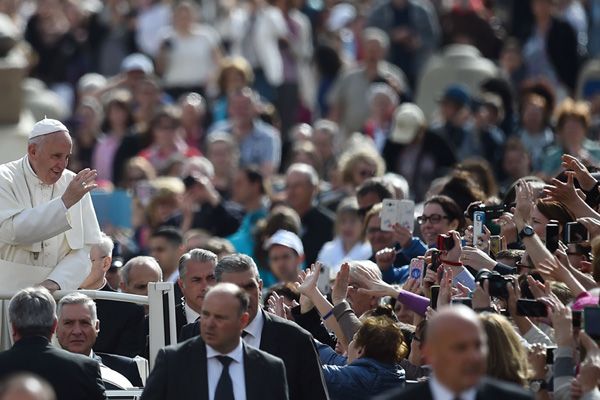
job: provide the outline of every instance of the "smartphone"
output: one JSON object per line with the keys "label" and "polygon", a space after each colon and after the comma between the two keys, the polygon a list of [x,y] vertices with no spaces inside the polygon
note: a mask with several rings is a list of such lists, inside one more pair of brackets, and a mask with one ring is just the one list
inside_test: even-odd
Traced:
{"label": "smartphone", "polygon": [[473,246],[478,248],[478,244],[484,233],[485,215],[485,211],[474,211],[473,230]]}
{"label": "smartphone", "polygon": [[437,309],[437,305],[440,288],[440,286],[438,285],[435,285],[431,286],[431,300],[430,305],[433,310]]}
{"label": "smartphone", "polygon": [[410,263],[409,268],[409,277],[414,279],[421,283],[424,276],[424,268],[425,270],[424,260],[421,256],[420,258],[413,258]]}
{"label": "smartphone", "polygon": [[573,310],[572,313],[572,327],[578,329],[582,328],[581,327],[582,319],[582,311],[580,310]]}
{"label": "smartphone", "polygon": [[500,251],[504,250],[504,237],[499,235],[494,235],[490,236],[490,255],[495,259]]}
{"label": "smartphone", "polygon": [[558,249],[559,245],[559,228],[558,224],[550,223],[546,225],[546,247],[552,254]]}
{"label": "smartphone", "polygon": [[393,225],[398,224],[411,231],[414,231],[414,215],[415,203],[411,200],[406,200],[384,199],[382,203],[381,220],[381,230],[386,231],[393,231]]}
{"label": "smartphone", "polygon": [[470,308],[472,308],[472,299],[468,297],[460,297],[458,298],[453,298],[451,302],[451,304],[462,304]]}
{"label": "smartphone", "polygon": [[398,200],[392,199],[384,199],[382,202],[382,210],[380,215],[381,223],[380,229],[383,231],[393,231],[393,226],[397,223],[398,219]]}
{"label": "smartphone", "polygon": [[543,303],[536,300],[530,299],[517,299],[517,315],[531,317],[548,317],[548,310],[547,305]]}
{"label": "smartphone", "polygon": [[589,241],[589,234],[587,230],[584,225],[578,222],[568,222],[565,227],[565,240],[567,244],[574,243],[579,243]]}
{"label": "smartphone", "polygon": [[557,347],[555,346],[551,346],[546,348],[546,364],[549,365],[553,365],[554,363],[554,354]]}
{"label": "smartphone", "polygon": [[429,267],[429,269],[434,270],[432,271],[437,272],[441,263],[440,255],[440,251],[438,250],[433,250],[431,253],[431,263]]}
{"label": "smartphone", "polygon": [[583,311],[583,322],[584,332],[587,334],[593,339],[597,341],[600,340],[600,307],[597,306],[593,307],[585,307]]}
{"label": "smartphone", "polygon": [[448,234],[439,234],[437,240],[437,246],[438,250],[443,251],[450,251],[454,246],[454,240],[452,236]]}

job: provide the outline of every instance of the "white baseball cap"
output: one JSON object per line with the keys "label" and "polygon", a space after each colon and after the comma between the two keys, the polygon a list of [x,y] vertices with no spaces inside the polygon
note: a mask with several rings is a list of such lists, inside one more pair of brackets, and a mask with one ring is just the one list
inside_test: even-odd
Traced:
{"label": "white baseball cap", "polygon": [[279,245],[287,247],[292,249],[300,256],[304,255],[304,251],[302,243],[300,239],[297,235],[292,232],[285,230],[278,230],[275,234],[270,237],[265,244],[265,249],[268,250],[271,246],[275,245]]}
{"label": "white baseball cap", "polygon": [[30,139],[40,136],[46,135],[52,133],[62,131],[69,132],[65,125],[59,121],[55,119],[44,118],[36,123],[33,127],[28,137]]}
{"label": "white baseball cap", "polygon": [[426,119],[421,109],[416,105],[412,103],[403,103],[398,107],[394,113],[393,122],[393,127],[389,137],[390,141],[399,144],[408,144],[412,142],[420,131],[426,124]]}
{"label": "white baseball cap", "polygon": [[154,67],[151,59],[145,55],[140,53],[135,53],[128,56],[122,61],[121,65],[121,69],[123,72],[140,71],[144,72],[146,75],[150,75],[154,73]]}

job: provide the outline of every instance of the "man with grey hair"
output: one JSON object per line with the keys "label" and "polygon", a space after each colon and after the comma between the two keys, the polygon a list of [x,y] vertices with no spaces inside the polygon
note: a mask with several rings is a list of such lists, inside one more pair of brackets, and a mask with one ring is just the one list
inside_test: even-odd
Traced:
{"label": "man with grey hair", "polygon": [[182,340],[189,338],[194,329],[191,324],[198,322],[200,318],[204,298],[208,290],[216,284],[215,275],[215,269],[218,259],[217,255],[207,250],[201,249],[193,249],[182,256],[179,261],[179,275],[178,284],[183,294],[182,304],[176,305],[176,321],[178,337]]}
{"label": "man with grey hair", "polygon": [[[40,283],[50,290],[77,289],[90,270],[89,254],[91,246],[100,240],[100,231],[89,192],[95,188],[96,170],[85,169],[76,174],[66,169],[72,149],[72,140],[66,127],[59,120],[43,119],[35,124],[29,136],[27,154],[20,159],[0,166],[0,262],[0,287],[6,286],[13,290]],[[2,279],[3,270],[11,273],[12,279],[8,280]],[[15,274],[14,268],[19,268],[20,274]]]}
{"label": "man with grey hair", "polygon": [[[129,357],[133,357],[139,354],[143,354],[145,344],[144,327],[144,318],[145,314],[143,306],[132,303],[121,302],[112,300],[96,300],[98,318],[102,321],[103,328],[95,341],[94,350],[98,352],[112,353]],[[117,292],[107,283],[106,274],[112,264],[112,253],[114,245],[111,238],[102,232],[100,243],[93,246],[90,252],[90,257],[92,264],[92,270],[81,286],[82,289],[94,290],[110,292]]]}
{"label": "man with grey hair", "polygon": [[92,299],[81,293],[71,293],[60,300],[57,307],[57,317],[58,321],[56,333],[57,340],[62,348],[72,353],[80,354],[91,358],[99,362],[101,370],[101,375],[106,388],[110,390],[128,389],[133,387],[131,380],[135,379],[137,385],[141,386],[141,380],[137,371],[137,364],[133,359],[112,354],[97,353],[92,350],[100,331],[100,321],[97,316],[96,305]]}
{"label": "man with grey hair", "polygon": [[334,227],[334,216],[327,210],[315,205],[315,199],[318,193],[319,179],[318,175],[315,169],[310,165],[302,163],[294,163],[288,169],[286,175],[286,199],[288,204],[297,212],[301,219],[302,225],[302,231],[301,238],[304,249],[306,263],[309,265],[315,262],[319,251],[326,242],[332,240]]}
{"label": "man with grey hair", "polygon": [[[252,258],[244,254],[236,254],[222,258],[217,264],[215,274],[217,282],[225,282],[235,284],[244,290],[249,296],[249,304],[248,309],[249,321],[242,335],[244,342],[282,359],[286,367],[286,373],[291,400],[328,399],[327,393],[320,365],[311,334],[294,323],[265,312],[259,303],[263,286],[257,267]],[[305,384],[310,381],[310,385]]]}
{"label": "man with grey hair", "polygon": [[121,269],[121,292],[146,296],[148,295],[148,289],[147,287],[149,282],[162,282],[163,278],[162,269],[155,258],[148,256],[138,256],[129,260]]}
{"label": "man with grey hair", "polygon": [[49,342],[57,327],[56,304],[50,292],[46,288],[37,287],[20,290],[9,302],[9,318],[12,328],[15,343],[12,348],[0,354],[0,380],[16,372],[27,372],[35,374],[47,380],[52,386],[59,400],[94,400],[105,399],[105,388],[102,380],[98,363],[92,359],[57,348]]}
{"label": "man with grey hair", "polygon": [[362,41],[364,52],[364,57],[360,65],[350,69],[338,79],[328,96],[328,102],[331,106],[329,118],[340,124],[341,134],[342,139],[339,143],[342,147],[353,132],[362,131],[369,114],[369,108],[367,94],[371,84],[375,82],[382,82],[386,83],[398,92],[406,91],[407,85],[406,77],[402,70],[384,60],[389,48],[389,40],[386,33],[376,28],[368,28],[363,31]]}

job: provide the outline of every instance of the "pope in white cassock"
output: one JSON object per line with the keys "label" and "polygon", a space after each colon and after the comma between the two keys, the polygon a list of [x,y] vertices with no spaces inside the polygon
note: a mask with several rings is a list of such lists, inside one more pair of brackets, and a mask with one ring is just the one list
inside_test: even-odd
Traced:
{"label": "pope in white cassock", "polygon": [[91,246],[100,241],[100,230],[89,193],[96,187],[94,170],[85,169],[76,174],[66,169],[72,149],[72,140],[66,127],[59,120],[45,119],[35,124],[29,136],[27,154],[19,160],[0,165],[0,289],[15,291],[31,285],[40,284],[50,290],[67,289],[77,289],[90,271],[91,265],[89,254]]}

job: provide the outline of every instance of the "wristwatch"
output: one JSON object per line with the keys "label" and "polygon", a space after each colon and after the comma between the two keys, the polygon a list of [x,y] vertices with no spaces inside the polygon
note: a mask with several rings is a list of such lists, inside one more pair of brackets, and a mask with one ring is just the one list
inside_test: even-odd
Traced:
{"label": "wristwatch", "polygon": [[535,379],[530,381],[530,388],[532,392],[537,393],[548,388],[548,386],[545,380],[543,379]]}
{"label": "wristwatch", "polygon": [[532,237],[535,233],[535,232],[531,226],[527,225],[519,232],[519,234],[518,235],[520,240],[522,240],[527,237]]}

